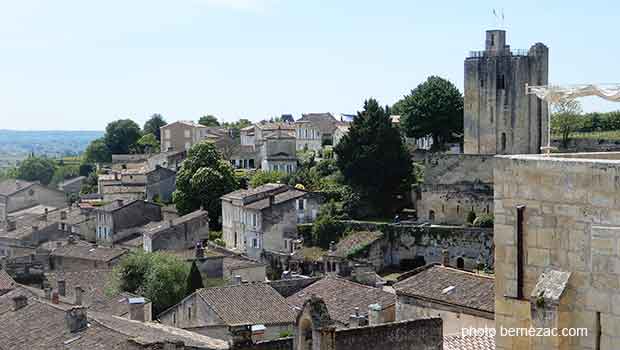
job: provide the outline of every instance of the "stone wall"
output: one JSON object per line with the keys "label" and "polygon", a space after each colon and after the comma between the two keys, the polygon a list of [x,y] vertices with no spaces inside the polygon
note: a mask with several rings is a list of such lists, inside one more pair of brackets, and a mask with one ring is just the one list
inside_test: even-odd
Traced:
{"label": "stone wall", "polygon": [[[498,157],[495,166],[495,227],[496,327],[530,327],[540,322],[539,315],[533,312],[536,303],[531,294],[542,273],[551,268],[572,273],[560,300],[558,326],[584,328],[588,329],[588,336],[556,338],[518,337],[496,337],[497,349],[615,349],[620,339],[617,331],[620,326],[620,298],[617,291],[620,287],[620,203],[618,196],[620,189],[620,166],[617,153],[590,155],[562,155],[557,157],[527,156]],[[519,216],[517,206],[524,206]],[[517,230],[521,221],[522,230]]]}
{"label": "stone wall", "polygon": [[493,202],[493,159],[491,155],[462,154],[427,153],[425,159],[425,174],[424,181],[420,186],[420,198],[416,200],[417,215],[420,220],[443,224],[461,225],[465,223],[469,212],[473,211],[477,215],[489,213]]}
{"label": "stone wall", "polygon": [[566,148],[561,145],[561,140],[552,140],[552,146],[558,148],[562,152],[603,152],[620,151],[620,140],[594,139],[570,139]]}
{"label": "stone wall", "polygon": [[370,350],[381,349],[404,350],[443,350],[442,320],[437,318],[431,319],[424,319],[391,323],[375,326],[370,326],[338,330],[335,333],[335,347],[320,350]]}

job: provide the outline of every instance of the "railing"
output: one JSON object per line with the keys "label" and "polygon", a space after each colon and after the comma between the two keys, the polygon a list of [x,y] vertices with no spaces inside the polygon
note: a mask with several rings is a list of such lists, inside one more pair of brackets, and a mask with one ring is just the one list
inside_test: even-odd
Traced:
{"label": "railing", "polygon": [[[514,49],[516,50],[505,51],[500,54],[500,56],[508,56],[508,52],[511,56],[528,56],[529,52],[528,50],[524,49]],[[481,58],[489,56],[489,51],[483,51],[470,51],[468,57],[466,58]]]}

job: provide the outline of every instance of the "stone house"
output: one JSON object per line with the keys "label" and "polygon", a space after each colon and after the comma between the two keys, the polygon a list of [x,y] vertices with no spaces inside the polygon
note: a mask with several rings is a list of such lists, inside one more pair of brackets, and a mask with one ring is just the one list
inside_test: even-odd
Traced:
{"label": "stone house", "polygon": [[321,149],[324,144],[333,145],[333,134],[339,122],[331,113],[309,113],[301,115],[303,116],[295,122],[298,141],[297,150],[309,149],[314,150]]}
{"label": "stone house", "polygon": [[69,240],[68,244],[59,246],[53,249],[50,254],[50,270],[55,271],[78,271],[104,269],[109,269],[116,265],[120,260],[128,251],[124,249],[108,247],[103,247],[81,241]]}
{"label": "stone house", "polygon": [[253,258],[259,258],[263,251],[273,251],[287,254],[292,253],[291,242],[297,239],[297,224],[313,221],[318,213],[320,203],[320,199],[310,193],[279,184],[267,184],[253,189],[235,191],[222,197],[223,238],[227,248],[244,253]]}
{"label": "stone house", "polygon": [[154,203],[141,200],[124,201],[119,199],[101,207],[95,209],[94,212],[96,219],[96,232],[97,242],[101,242],[109,245],[136,233],[128,229],[139,227],[153,221],[161,221],[162,217],[160,205]]}
{"label": "stone house", "polygon": [[74,178],[68,179],[58,184],[58,189],[64,192],[67,200],[74,199],[74,200],[78,198],[81,190],[82,184],[86,178],[85,176],[79,176]]}
{"label": "stone house", "polygon": [[620,172],[620,152],[499,156],[495,160],[494,179],[495,185],[495,299],[496,327],[547,327],[587,329],[587,335],[538,337],[516,336],[500,336],[496,337],[497,349],[611,349],[617,347],[620,321],[620,298],[618,294],[620,275],[618,268],[620,235],[620,204],[618,200]]}
{"label": "stone house", "polygon": [[1,347],[8,349],[64,349],[68,350],[101,349],[151,350],[225,350],[231,348],[226,342],[184,330],[155,323],[120,317],[106,313],[91,311],[86,306],[64,304],[56,294],[50,298],[40,297],[32,293],[30,289],[21,286],[0,297],[0,307],[3,311],[0,315],[0,323],[4,325],[0,330]]}
{"label": "stone house", "polygon": [[113,170],[111,173],[99,175],[98,180],[98,191],[103,197],[104,201],[110,201],[120,199],[129,200],[144,199],[152,201],[170,202],[172,199],[172,193],[176,188],[176,172],[160,166],[156,166],[155,169],[150,170],[145,166],[132,169],[125,169],[118,171]]}
{"label": "stone house", "polygon": [[182,161],[187,157],[187,150],[178,150],[176,151],[170,151],[157,153],[149,156],[146,161],[147,167],[150,169],[156,169],[157,166],[165,168],[172,170],[176,172],[180,169]]}
{"label": "stone house", "polygon": [[194,145],[202,141],[206,141],[213,142],[219,148],[224,147],[232,139],[228,130],[224,128],[214,127],[207,127],[192,121],[177,121],[161,127],[161,152],[178,151],[188,150]]}
{"label": "stone house", "polygon": [[369,325],[369,319],[373,318],[374,324],[386,323],[395,321],[395,314],[396,296],[379,288],[371,287],[333,276],[327,276],[315,282],[286,298],[289,305],[298,312],[302,310],[304,303],[314,296],[321,298],[325,304],[330,317],[338,328],[345,328]]}
{"label": "stone house", "polygon": [[234,167],[241,169],[261,169],[265,171],[278,171],[289,173],[296,171],[297,165],[295,142],[295,132],[292,123],[260,123],[245,128],[240,131],[241,143],[230,155],[230,160]]}
{"label": "stone house", "polygon": [[260,148],[260,159],[261,169],[267,171],[277,171],[289,174],[293,173],[297,170],[296,141],[294,134],[291,131],[279,129],[269,134],[264,135],[264,142]]}
{"label": "stone house", "polygon": [[159,315],[158,319],[164,324],[185,329],[214,338],[225,340],[232,340],[232,335],[229,330],[230,326],[247,325],[253,327],[253,339],[273,339],[280,338],[282,333],[292,333],[296,313],[288,306],[286,300],[274,289],[265,283],[250,283],[248,284],[240,284],[223,287],[207,288],[200,289]]}
{"label": "stone house", "polygon": [[45,206],[51,209],[66,206],[66,198],[64,193],[58,190],[45,187],[37,182],[30,182],[21,180],[7,179],[0,182],[0,222],[5,222],[11,213],[39,205]]}
{"label": "stone house", "polygon": [[463,328],[485,328],[494,329],[494,278],[457,269],[437,264],[430,264],[400,276],[398,282],[393,286],[397,294],[396,311],[396,321],[432,317],[440,317],[443,321],[443,329],[444,335],[460,335]]}
{"label": "stone house", "polygon": [[144,250],[148,252],[153,252],[161,250],[180,250],[194,247],[197,242],[201,242],[208,239],[209,229],[209,220],[207,211],[203,210],[198,210],[178,218],[151,224],[153,225],[143,232]]}

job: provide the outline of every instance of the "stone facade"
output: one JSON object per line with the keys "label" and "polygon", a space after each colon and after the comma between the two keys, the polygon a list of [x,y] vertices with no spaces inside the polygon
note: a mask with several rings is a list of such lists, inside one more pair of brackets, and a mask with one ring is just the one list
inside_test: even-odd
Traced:
{"label": "stone facade", "polygon": [[491,213],[493,202],[493,157],[488,155],[452,154],[430,153],[425,156],[425,176],[424,181],[420,186],[420,197],[415,199],[418,219],[432,223],[461,225],[466,222],[468,214],[473,211],[477,215]]}
{"label": "stone facade", "polygon": [[203,126],[192,121],[177,121],[161,127],[161,152],[178,151],[188,150],[197,143],[205,140],[212,141],[218,146],[223,142],[230,138],[226,129]]}
{"label": "stone facade", "polygon": [[523,154],[540,153],[540,147],[547,143],[547,105],[533,95],[526,95],[525,85],[546,85],[548,81],[548,48],[540,43],[533,45],[527,52],[511,50],[510,46],[506,44],[506,32],[502,30],[488,30],[486,34],[485,50],[481,52],[473,52],[465,59],[464,136],[464,154]]}
{"label": "stone facade", "polygon": [[[618,292],[620,277],[620,204],[618,200],[620,172],[620,153],[554,154],[550,157],[530,155],[496,157],[494,175],[495,183],[496,327],[582,327],[588,330],[587,336],[564,337],[509,337],[497,335],[497,349],[617,349],[620,314]],[[566,286],[556,281],[550,297],[543,286],[549,273],[569,275]]]}
{"label": "stone facade", "polygon": [[299,121],[295,123],[296,134],[297,140],[296,145],[296,149],[299,151],[309,150],[314,151],[319,151],[322,147],[322,136],[318,125],[314,125],[309,121]]}
{"label": "stone facade", "polygon": [[58,190],[45,187],[38,183],[29,182],[20,180],[9,179],[0,182],[0,222],[6,221],[10,213],[38,205],[42,205],[55,208],[64,207],[67,201],[64,193]]}
{"label": "stone facade", "polygon": [[144,251],[153,252],[161,250],[180,250],[194,247],[196,243],[201,242],[208,239],[209,229],[209,222],[208,213],[203,210],[198,210],[176,219],[171,219],[167,222],[164,222],[143,233],[144,245]]}
{"label": "stone facade", "polygon": [[161,221],[161,207],[155,203],[137,200],[126,202],[122,200],[116,200],[108,205],[95,209],[96,223],[96,233],[97,241],[106,244],[111,244],[134,233],[126,230],[144,225],[152,221]]}

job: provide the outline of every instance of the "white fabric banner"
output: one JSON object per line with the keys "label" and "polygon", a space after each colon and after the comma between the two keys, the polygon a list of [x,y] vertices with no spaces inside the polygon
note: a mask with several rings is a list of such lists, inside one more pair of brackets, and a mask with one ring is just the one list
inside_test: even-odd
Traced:
{"label": "white fabric banner", "polygon": [[583,84],[585,85],[561,86],[528,86],[528,92],[536,94],[541,99],[553,104],[557,103],[564,100],[573,100],[580,97],[593,96],[597,96],[609,101],[620,102],[620,85],[601,85]]}

